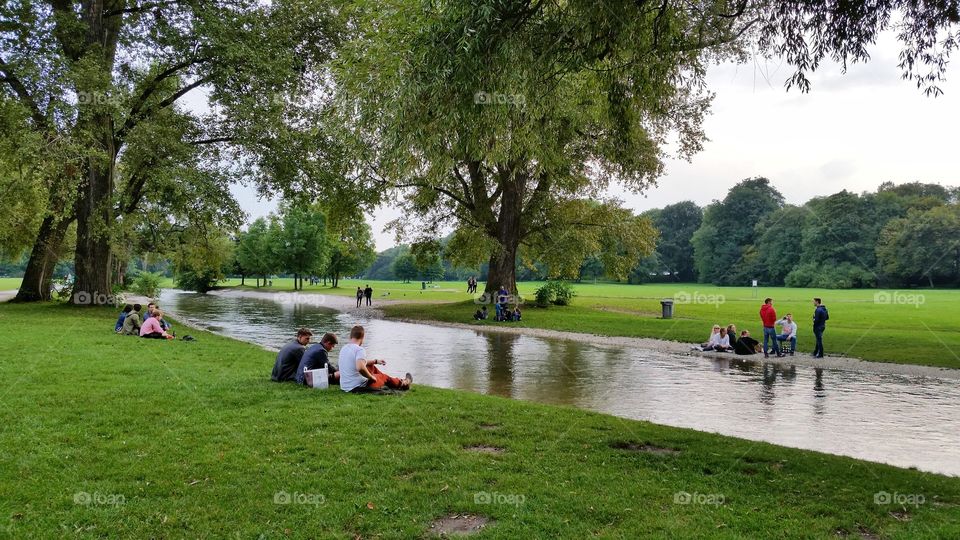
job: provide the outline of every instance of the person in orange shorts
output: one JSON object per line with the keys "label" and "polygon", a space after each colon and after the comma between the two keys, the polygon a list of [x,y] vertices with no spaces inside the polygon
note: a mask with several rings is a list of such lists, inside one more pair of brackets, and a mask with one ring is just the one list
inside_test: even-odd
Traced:
{"label": "person in orange shorts", "polygon": [[352,328],[350,334],[350,342],[342,347],[339,353],[338,362],[340,370],[340,386],[343,391],[356,393],[380,390],[384,387],[403,390],[409,389],[412,382],[412,375],[408,372],[403,379],[389,376],[378,369],[376,365],[385,365],[386,361],[378,359],[367,360],[366,352],[362,346],[366,332],[362,326],[357,325]]}

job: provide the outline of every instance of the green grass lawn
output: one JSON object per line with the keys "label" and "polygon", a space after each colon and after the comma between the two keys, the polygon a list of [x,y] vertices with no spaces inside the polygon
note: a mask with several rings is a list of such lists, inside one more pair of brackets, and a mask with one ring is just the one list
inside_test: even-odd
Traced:
{"label": "green grass lawn", "polygon": [[[12,537],[114,537],[269,538],[363,537],[408,538],[428,535],[431,521],[450,514],[478,514],[495,519],[478,537],[517,538],[582,537],[825,537],[944,538],[960,536],[960,479],[563,408],[425,387],[395,396],[357,396],[269,382],[273,353],[193,329],[197,342],[144,340],[112,334],[114,310],[46,305],[1,305],[0,313],[0,375],[6,383],[0,395],[0,512],[0,535]],[[651,452],[614,448],[622,442],[672,450]],[[465,450],[475,444],[505,449],[499,456]],[[875,504],[880,492],[892,493],[901,504]]]}
{"label": "green grass lawn", "polygon": [[0,278],[0,291],[4,291],[18,289],[22,281],[22,278]]}
{"label": "green grass lawn", "polygon": [[[960,290],[879,291],[875,290],[822,290],[760,287],[756,296],[750,288],[716,287],[701,284],[651,285],[583,284],[575,286],[578,295],[571,306],[539,309],[527,304],[523,322],[514,325],[617,336],[647,337],[693,343],[705,342],[713,324],[735,324],[739,330],[748,329],[756,338],[761,332],[758,311],[764,297],[772,297],[779,316],[792,311],[799,325],[798,348],[806,353],[813,350],[812,319],[812,297],[821,297],[831,314],[824,340],[827,353],[857,357],[869,360],[960,368]],[[384,308],[388,316],[486,325],[503,323],[473,321],[471,316],[477,307],[461,293],[461,301],[438,306],[417,304],[393,305]],[[660,319],[661,299],[690,299],[691,303],[675,303],[673,320]],[[519,291],[530,298],[537,284],[522,283]]]}

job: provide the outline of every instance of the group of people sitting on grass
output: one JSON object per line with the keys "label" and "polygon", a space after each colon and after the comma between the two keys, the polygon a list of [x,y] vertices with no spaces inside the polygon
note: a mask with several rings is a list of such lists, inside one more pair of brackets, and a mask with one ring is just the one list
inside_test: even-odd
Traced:
{"label": "group of people sitting on grass", "polygon": [[365,336],[365,329],[358,325],[351,328],[349,342],[340,348],[336,365],[329,361],[329,353],[340,342],[334,333],[325,333],[317,344],[308,347],[313,335],[309,328],[298,329],[295,340],[281,348],[277,356],[271,375],[271,380],[278,382],[289,381],[304,385],[308,384],[306,372],[326,368],[329,385],[340,385],[341,390],[353,393],[382,391],[384,387],[399,390],[406,390],[410,388],[413,378],[408,372],[403,379],[389,376],[376,367],[387,363],[382,359],[368,359],[363,344]]}
{"label": "group of people sitting on grass", "polygon": [[131,335],[154,339],[174,339],[175,335],[170,325],[164,320],[162,312],[155,303],[149,303],[147,307],[147,313],[141,317],[140,313],[142,308],[141,304],[127,304],[121,312],[115,325],[115,332],[124,335]]}
{"label": "group of people sitting on grass", "polygon": [[[707,341],[694,348],[703,351],[726,352],[733,352],[739,355],[750,355],[762,352],[767,354],[765,345],[761,346],[760,342],[751,337],[749,330],[744,330],[738,333],[735,324],[730,324],[725,327],[715,324]],[[782,356],[788,354],[792,356],[796,348],[797,338],[797,325],[791,314],[787,314],[784,318],[777,320],[775,324],[782,330],[774,336],[777,343],[784,341],[784,345],[779,345],[777,355]]]}
{"label": "group of people sitting on grass", "polygon": [[[501,286],[495,298],[494,307],[495,309],[494,320],[499,322],[508,321],[521,321],[522,317],[522,313],[517,303],[511,311],[509,304],[510,295],[504,286]],[[488,320],[489,314],[485,304],[483,307],[475,312],[473,318],[476,320]],[[486,302],[486,292],[481,298]]]}

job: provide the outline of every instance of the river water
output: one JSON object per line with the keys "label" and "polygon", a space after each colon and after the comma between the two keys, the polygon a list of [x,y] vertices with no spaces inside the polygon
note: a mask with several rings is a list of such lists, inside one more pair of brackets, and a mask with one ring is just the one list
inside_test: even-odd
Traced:
{"label": "river water", "polygon": [[[319,306],[240,297],[204,295],[165,290],[160,304],[174,315],[221,334],[275,348],[292,339],[296,327],[307,326],[316,334],[332,330],[345,342],[350,326],[365,325],[368,357],[387,360],[386,373],[401,376],[408,371],[414,375],[415,383],[553,404],[562,404],[624,417],[842,455],[960,477],[960,385],[955,381],[913,376],[819,369],[803,366],[787,366],[736,358],[717,360],[615,346],[595,346],[587,343],[372,319]],[[264,377],[268,377],[273,365],[263,365]]]}

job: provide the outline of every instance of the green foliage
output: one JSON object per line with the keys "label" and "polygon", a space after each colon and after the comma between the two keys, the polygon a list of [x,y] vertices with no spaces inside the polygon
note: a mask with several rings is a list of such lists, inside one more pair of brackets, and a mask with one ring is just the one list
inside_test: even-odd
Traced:
{"label": "green foliage", "polygon": [[726,285],[743,284],[744,276],[736,273],[743,263],[745,248],[753,244],[757,236],[756,227],[766,216],[782,207],[783,197],[766,178],[753,178],[742,181],[732,188],[723,201],[715,202],[706,208],[701,226],[692,238],[699,281]]}
{"label": "green foliage", "polygon": [[326,263],[332,248],[327,233],[326,217],[319,209],[298,205],[287,205],[282,208],[279,218],[272,223],[268,236],[272,252],[279,263],[280,268],[287,272],[303,277],[309,275],[322,273],[323,267]]}
{"label": "green foliage", "polygon": [[241,234],[236,259],[244,274],[255,276],[265,277],[274,273],[280,269],[273,255],[269,225],[266,219],[259,218],[249,225],[247,232]]}
{"label": "green foliage", "polygon": [[571,303],[576,294],[571,285],[565,281],[553,280],[545,283],[535,291],[535,302],[538,307],[547,307],[551,304],[562,306],[566,306]]}
{"label": "green foliage", "polygon": [[233,259],[234,242],[221,231],[211,230],[204,235],[185,234],[174,256],[176,284],[181,288],[202,293],[211,290],[217,283],[225,278]]}
{"label": "green foliage", "polygon": [[657,259],[662,268],[671,274],[675,281],[691,281],[696,279],[696,267],[694,261],[694,249],[692,243],[693,235],[701,225],[703,220],[703,210],[692,201],[684,201],[667,206],[656,212],[652,218],[654,225],[660,234],[656,247]]}
{"label": "green foliage", "polygon": [[877,260],[883,272],[902,283],[917,284],[925,282],[932,287],[936,283],[960,284],[960,206],[937,206],[927,210],[913,210],[904,218],[891,220],[882,231],[876,249]]}
{"label": "green foliage", "polygon": [[140,271],[130,285],[130,290],[140,295],[155,299],[159,296],[161,288],[161,283],[164,278],[162,275],[145,271]]}
{"label": "green foliage", "polygon": [[392,264],[392,270],[397,279],[403,280],[404,282],[408,282],[418,277],[420,271],[417,267],[416,261],[413,255],[406,253],[396,257]]}
{"label": "green foliage", "polygon": [[876,287],[877,283],[877,276],[870,270],[848,262],[844,262],[834,266],[819,265],[815,263],[809,263],[803,264],[791,271],[784,279],[787,287],[802,288],[840,289]]}

